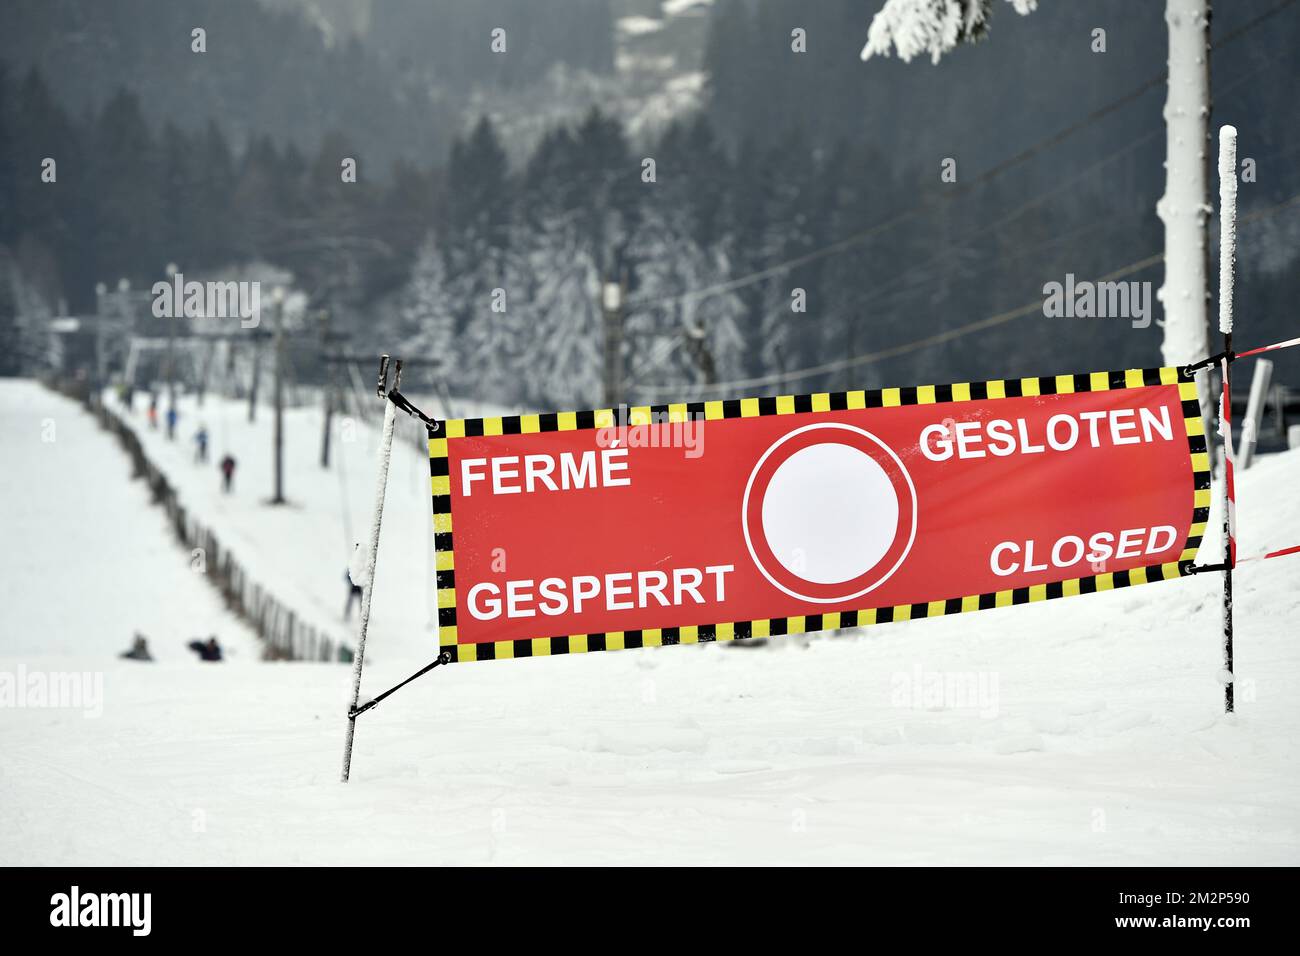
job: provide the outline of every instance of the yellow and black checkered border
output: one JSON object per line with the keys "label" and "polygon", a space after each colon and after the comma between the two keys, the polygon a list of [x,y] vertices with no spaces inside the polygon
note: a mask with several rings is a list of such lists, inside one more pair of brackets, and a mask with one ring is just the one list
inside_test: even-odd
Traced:
{"label": "yellow and black checkered border", "polygon": [[[1210,463],[1194,376],[1181,367],[1153,368],[832,393],[822,393],[474,419],[449,419],[428,428],[440,647],[454,663],[770,637],[943,616],[1098,592],[1181,577],[1190,574],[1207,524],[1210,501]],[[967,401],[1116,390],[1176,384],[1182,404],[1193,483],[1193,515],[1184,549],[1177,561],[1018,588],[923,603],[760,620],[716,623],[616,632],[550,636],[481,643],[457,643],[455,571],[447,441],[460,438],[567,431],[701,418],[710,420],[962,402]]]}

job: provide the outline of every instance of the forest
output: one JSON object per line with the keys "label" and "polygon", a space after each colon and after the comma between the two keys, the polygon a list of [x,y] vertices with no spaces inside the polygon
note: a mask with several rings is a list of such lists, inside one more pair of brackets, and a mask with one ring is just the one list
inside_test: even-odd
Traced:
{"label": "forest", "polygon": [[[939,64],[861,63],[855,5],[723,2],[712,8],[703,64],[708,78],[704,108],[634,136],[618,116],[596,108],[554,127],[525,149],[510,141],[490,116],[470,117],[454,131],[388,99],[372,112],[445,137],[447,145],[399,155],[343,115],[259,128],[251,113],[238,122],[217,108],[202,122],[170,118],[152,87],[79,92],[48,78],[37,65],[0,72],[0,245],[24,295],[75,312],[93,309],[95,284],[123,279],[145,288],[172,262],[193,276],[251,260],[277,265],[360,346],[433,360],[451,391],[523,407],[587,407],[601,400],[602,284],[624,285],[621,395],[630,401],[826,389],[1159,364],[1160,319],[1140,329],[1121,319],[1047,319],[1041,305],[1050,284],[1111,278],[1160,286],[1161,227],[1153,211],[1162,186],[1159,84],[1089,65],[1086,46],[1070,53],[1025,40],[1037,31],[1051,39],[1088,21],[1070,12],[1003,18],[998,36]],[[1281,171],[1294,148],[1271,125],[1251,147],[1260,181],[1243,187],[1241,298],[1261,339],[1284,328],[1284,310],[1296,297],[1294,176]],[[1233,60],[1239,49],[1225,43],[1215,90],[1250,142],[1251,116],[1275,109],[1297,77],[1274,84],[1296,51],[1272,40],[1272,53]],[[1001,125],[954,138],[938,120],[901,133],[904,113],[952,114],[980,92],[1003,97],[1037,69],[1046,85],[1089,77],[1068,111],[1029,88]],[[412,83],[433,83],[439,56],[420,64],[396,3],[373,25],[369,43]],[[788,23],[806,23],[811,44],[836,43],[836,56],[790,55]],[[609,69],[607,46],[574,40],[588,70]],[[1117,36],[1116,42],[1160,41],[1158,17]],[[521,61],[493,83],[519,83],[543,68]],[[46,158],[56,159],[57,183],[38,175]],[[348,158],[356,162],[355,183],[339,172]],[[550,58],[570,56],[557,38]]]}

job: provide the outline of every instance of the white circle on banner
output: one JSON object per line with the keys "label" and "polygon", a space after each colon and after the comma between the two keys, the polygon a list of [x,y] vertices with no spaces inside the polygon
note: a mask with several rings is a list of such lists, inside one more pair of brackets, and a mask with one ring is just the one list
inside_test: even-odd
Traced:
{"label": "white circle on banner", "polygon": [[787,571],[801,579],[818,584],[837,584],[855,579],[868,572],[889,552],[897,533],[899,513],[898,497],[885,470],[869,455],[855,447],[835,442],[825,442],[800,449],[779,465],[772,476],[762,501],[762,529],[772,553]]}
{"label": "white circle on banner", "polygon": [[[778,439],[760,456],[749,477],[741,505],[742,528],[751,560],[771,585],[793,598],[815,603],[838,603],[867,594],[888,581],[905,561],[915,541],[917,526],[917,493],[911,478],[898,455],[876,436],[856,426],[837,422],[824,422],[799,427]],[[808,509],[795,522],[786,522],[777,515],[791,507],[772,506],[772,530],[780,535],[784,526],[807,522],[827,531],[810,534],[786,534],[783,548],[770,539],[763,505],[775,475],[786,462],[781,457],[781,446],[796,440],[803,446],[786,457],[793,458],[801,450],[821,445],[846,446],[848,450],[870,458],[891,485],[886,495],[861,463],[849,455],[849,480],[842,485],[818,486],[817,481],[790,481],[794,491],[815,499],[816,511],[795,500],[792,507]],[[874,529],[845,549],[841,528],[850,523],[862,528],[861,515],[866,513]],[[842,584],[844,593],[812,595],[793,582],[781,582],[774,571],[814,587],[833,588]],[[836,578],[830,585],[809,579],[809,557],[818,554],[819,573],[824,579]],[[876,557],[857,556],[866,542],[877,541],[887,538]],[[759,482],[765,463],[777,455],[777,461],[767,479]],[[883,529],[882,510],[894,512],[893,528]],[[871,561],[867,571],[855,578],[837,579]],[[768,568],[756,549],[756,539],[774,563]],[[898,558],[886,569],[880,560],[898,550]],[[798,437],[820,432],[820,440],[810,444]],[[760,499],[751,515],[750,502],[755,493]],[[800,471],[788,474],[795,479],[808,470],[798,466]],[[799,494],[782,493],[783,499],[799,499]],[[877,487],[877,493],[864,492],[857,482],[868,488]],[[843,552],[851,550],[855,556],[844,559]],[[846,504],[852,520],[846,522]],[[906,529],[897,527],[905,519]],[[905,539],[896,537],[905,531]]]}

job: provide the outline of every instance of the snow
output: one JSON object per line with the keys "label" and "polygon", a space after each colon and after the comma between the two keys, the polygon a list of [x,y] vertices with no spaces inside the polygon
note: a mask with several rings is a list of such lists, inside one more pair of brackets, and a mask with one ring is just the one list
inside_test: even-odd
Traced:
{"label": "snow", "polygon": [[[193,396],[181,396],[177,441],[169,442],[162,430],[150,430],[145,423],[146,394],[136,392],[134,413],[122,411],[111,394],[104,399],[134,426],[152,460],[166,472],[192,515],[211,528],[251,575],[302,618],[333,638],[355,646],[356,605],[349,620],[343,617],[349,589],[348,578],[363,580],[368,557],[363,546],[358,577],[352,576],[357,544],[365,541],[375,503],[378,426],[384,408],[372,391],[365,397],[374,405],[374,427],[345,415],[335,415],[331,440],[332,469],[319,467],[323,415],[317,404],[285,408],[285,493],[287,506],[269,507],[273,478],[273,416],[269,408],[259,407],[254,424],[247,423],[247,403],[209,394],[201,410]],[[435,647],[429,622],[433,598],[427,522],[385,522],[378,559],[379,567],[368,655],[415,657]],[[427,452],[423,447],[424,426],[402,414],[399,418],[386,497],[387,505],[405,514],[428,512],[430,505]],[[190,438],[201,421],[210,431],[210,464],[196,465]],[[233,495],[223,495],[216,464],[229,450],[237,461]],[[470,414],[478,410],[459,402],[456,409]]]}
{"label": "snow", "polygon": [[369,553],[358,542],[348,566],[348,575],[351,582],[358,587],[364,588],[370,581]]}
{"label": "snow", "polygon": [[617,24],[618,30],[628,35],[641,35],[656,32],[663,29],[664,24],[662,20],[641,16],[629,16],[618,19]]}
{"label": "snow", "polygon": [[706,7],[712,4],[713,0],[664,0],[662,7],[663,13],[668,17],[675,17],[691,11],[698,12],[698,8]]}
{"label": "snow", "polygon": [[[12,464],[4,476],[5,528],[31,544],[4,549],[5,625],[0,632],[0,675],[37,667],[104,674],[102,716],[34,706],[0,711],[0,862],[15,864],[709,864],[732,863],[1293,865],[1300,861],[1300,734],[1297,557],[1241,564],[1236,573],[1238,714],[1221,715],[1217,574],[1057,601],[753,646],[687,646],[439,667],[359,719],[351,783],[338,784],[350,674],[344,665],[290,663],[199,665],[178,653],[149,666],[114,659],[142,615],[209,621],[219,612],[111,442],[75,407],[29,384],[0,386],[0,421]],[[236,496],[223,500],[211,475],[158,435],[145,436],[193,506],[252,557],[278,591],[312,601],[336,621],[345,595],[337,478],[314,461],[320,416],[303,408],[287,415],[290,509],[261,505],[270,481],[254,445],[267,445],[268,414],[249,432],[242,415],[229,415],[227,440],[242,456]],[[416,449],[399,441],[394,452],[362,697],[397,683],[433,658],[422,580],[429,525],[427,470],[413,491]],[[1299,451],[1264,457],[1237,478],[1243,556],[1300,543]],[[357,527],[373,489],[374,432],[359,425],[354,443],[340,442]],[[76,552],[85,542],[109,539],[121,561]],[[58,421],[53,449],[39,444],[39,419]]]}
{"label": "snow", "polygon": [[[889,56],[891,48],[896,48],[900,59],[906,62],[923,53],[929,54],[934,64],[961,43],[980,38],[988,29],[988,20],[991,9],[986,0],[885,0],[884,6],[873,17],[861,58],[866,60],[873,56]],[[1037,0],[1007,0],[1018,14],[1026,15],[1037,9]]]}
{"label": "snow", "polygon": [[215,634],[235,664],[258,660],[261,650],[253,634],[225,610],[219,595],[203,579],[189,552],[178,542],[142,480],[131,481],[131,460],[77,403],[29,382],[0,378],[0,438],[3,442],[5,467],[0,472],[0,525],[4,530],[3,557],[0,561],[0,605],[4,610],[0,654],[56,660],[75,654],[109,660],[130,647],[134,631],[143,633],[157,662],[199,663],[187,642]]}
{"label": "snow", "polygon": [[1220,333],[1231,335],[1233,322],[1233,274],[1236,258],[1237,192],[1237,130],[1231,124],[1220,127],[1219,138],[1220,146],[1218,167],[1220,206],[1220,224],[1219,323]]}

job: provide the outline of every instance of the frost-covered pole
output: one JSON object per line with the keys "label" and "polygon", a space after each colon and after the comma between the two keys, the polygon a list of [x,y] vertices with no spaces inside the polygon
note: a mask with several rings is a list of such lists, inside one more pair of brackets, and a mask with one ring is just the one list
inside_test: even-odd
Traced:
{"label": "frost-covered pole", "polygon": [[1273,364],[1269,359],[1257,358],[1255,362],[1241,438],[1237,447],[1237,455],[1234,463],[1246,471],[1252,463],[1263,413],[1267,402],[1267,395],[1272,376]]}
{"label": "frost-covered pole", "polygon": [[359,699],[366,641],[373,594],[378,548],[395,425],[395,403],[387,398],[386,387],[388,356],[384,355],[381,360],[379,392],[385,399],[385,412],[378,454],[378,475],[365,564],[364,581],[358,582],[363,586],[358,642],[353,662],[352,689],[341,778],[342,782],[348,782],[355,730],[356,710]]}
{"label": "frost-covered pole", "polygon": [[1235,562],[1235,504],[1231,423],[1230,358],[1232,353],[1234,268],[1236,252],[1237,192],[1236,128],[1227,124],[1220,128],[1218,165],[1220,208],[1219,290],[1219,327],[1223,337],[1224,358],[1221,363],[1222,389],[1220,425],[1224,443],[1223,534],[1224,539],[1223,646],[1225,693],[1225,713],[1234,711],[1232,570]]}
{"label": "frost-covered pole", "polygon": [[[1167,0],[1165,15],[1168,35],[1168,89],[1164,111],[1167,139],[1165,192],[1156,209],[1165,229],[1165,279],[1158,295],[1166,315],[1162,350],[1165,366],[1189,365],[1210,355],[1207,313],[1207,262],[1206,223],[1209,212],[1208,165],[1210,97],[1208,60],[1209,0]],[[1212,420],[1208,389],[1200,389],[1208,397],[1201,408],[1208,427]]]}

